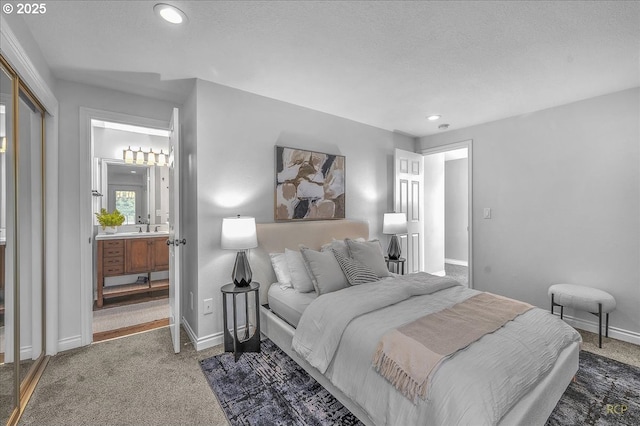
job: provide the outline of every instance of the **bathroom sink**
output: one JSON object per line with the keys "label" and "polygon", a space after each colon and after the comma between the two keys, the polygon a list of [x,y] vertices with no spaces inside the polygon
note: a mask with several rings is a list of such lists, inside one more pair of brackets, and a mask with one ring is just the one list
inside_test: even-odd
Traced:
{"label": "bathroom sink", "polygon": [[169,235],[169,231],[156,231],[146,232],[132,231],[130,232],[120,232],[113,234],[98,234],[96,237],[97,240],[111,239],[130,238],[143,238],[160,237],[164,237]]}

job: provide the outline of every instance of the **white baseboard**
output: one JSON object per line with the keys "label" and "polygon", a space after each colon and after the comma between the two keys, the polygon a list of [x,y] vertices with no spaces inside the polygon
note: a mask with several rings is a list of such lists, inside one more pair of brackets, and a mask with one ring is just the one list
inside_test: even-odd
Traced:
{"label": "white baseboard", "polygon": [[[183,317],[183,322],[182,324],[195,348],[198,351],[206,349],[220,345],[222,345],[224,341],[224,336],[222,331],[198,338],[195,334],[190,326],[187,321]],[[238,334],[244,333],[245,327],[246,326],[238,327]]]}
{"label": "white baseboard", "polygon": [[449,259],[445,258],[445,265],[446,263],[455,265],[468,267],[468,261],[459,260],[453,259]]}
{"label": "white baseboard", "polygon": [[[610,324],[609,329],[609,337],[634,344],[640,345],[640,333],[619,328],[613,327]],[[598,334],[598,323],[567,315],[562,316],[566,322],[575,328]],[[604,334],[604,318],[603,320],[603,336]]]}
{"label": "white baseboard", "polygon": [[429,274],[444,277],[446,275],[446,271],[445,270],[441,270],[441,271],[432,272],[428,272]]}
{"label": "white baseboard", "polygon": [[68,350],[77,348],[82,346],[82,338],[81,334],[76,336],[73,336],[58,340],[58,345],[57,352],[60,352]]}

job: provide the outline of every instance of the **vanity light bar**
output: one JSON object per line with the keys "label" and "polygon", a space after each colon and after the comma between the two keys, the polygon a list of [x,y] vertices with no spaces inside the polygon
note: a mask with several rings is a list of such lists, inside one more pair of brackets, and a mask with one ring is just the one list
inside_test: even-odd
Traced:
{"label": "vanity light bar", "polygon": [[138,164],[140,165],[145,164],[150,166],[153,165],[163,166],[168,165],[166,155],[161,148],[160,153],[154,153],[152,149],[149,150],[149,152],[144,152],[140,147],[138,151],[133,151],[130,146],[127,149],[123,150],[123,159],[125,163],[130,164]]}

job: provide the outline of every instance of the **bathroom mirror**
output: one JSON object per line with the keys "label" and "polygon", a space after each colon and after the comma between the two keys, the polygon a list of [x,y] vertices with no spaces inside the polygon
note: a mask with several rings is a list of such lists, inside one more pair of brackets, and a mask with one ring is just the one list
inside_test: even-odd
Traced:
{"label": "bathroom mirror", "polygon": [[124,225],[135,225],[142,224],[159,225],[167,223],[169,204],[168,168],[164,166],[153,166],[133,164],[127,164],[123,160],[101,159],[97,165],[97,181],[101,183],[100,188],[100,194],[95,194],[99,200],[96,206],[96,212],[103,208],[112,211],[117,208],[126,218]]}

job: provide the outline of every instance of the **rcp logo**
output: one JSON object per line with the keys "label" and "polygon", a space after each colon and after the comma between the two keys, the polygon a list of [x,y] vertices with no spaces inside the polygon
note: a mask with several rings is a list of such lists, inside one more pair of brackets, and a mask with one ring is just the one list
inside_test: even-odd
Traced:
{"label": "rcp logo", "polygon": [[611,414],[616,415],[623,415],[628,410],[628,406],[625,404],[607,404],[606,407],[606,413],[607,415]]}

